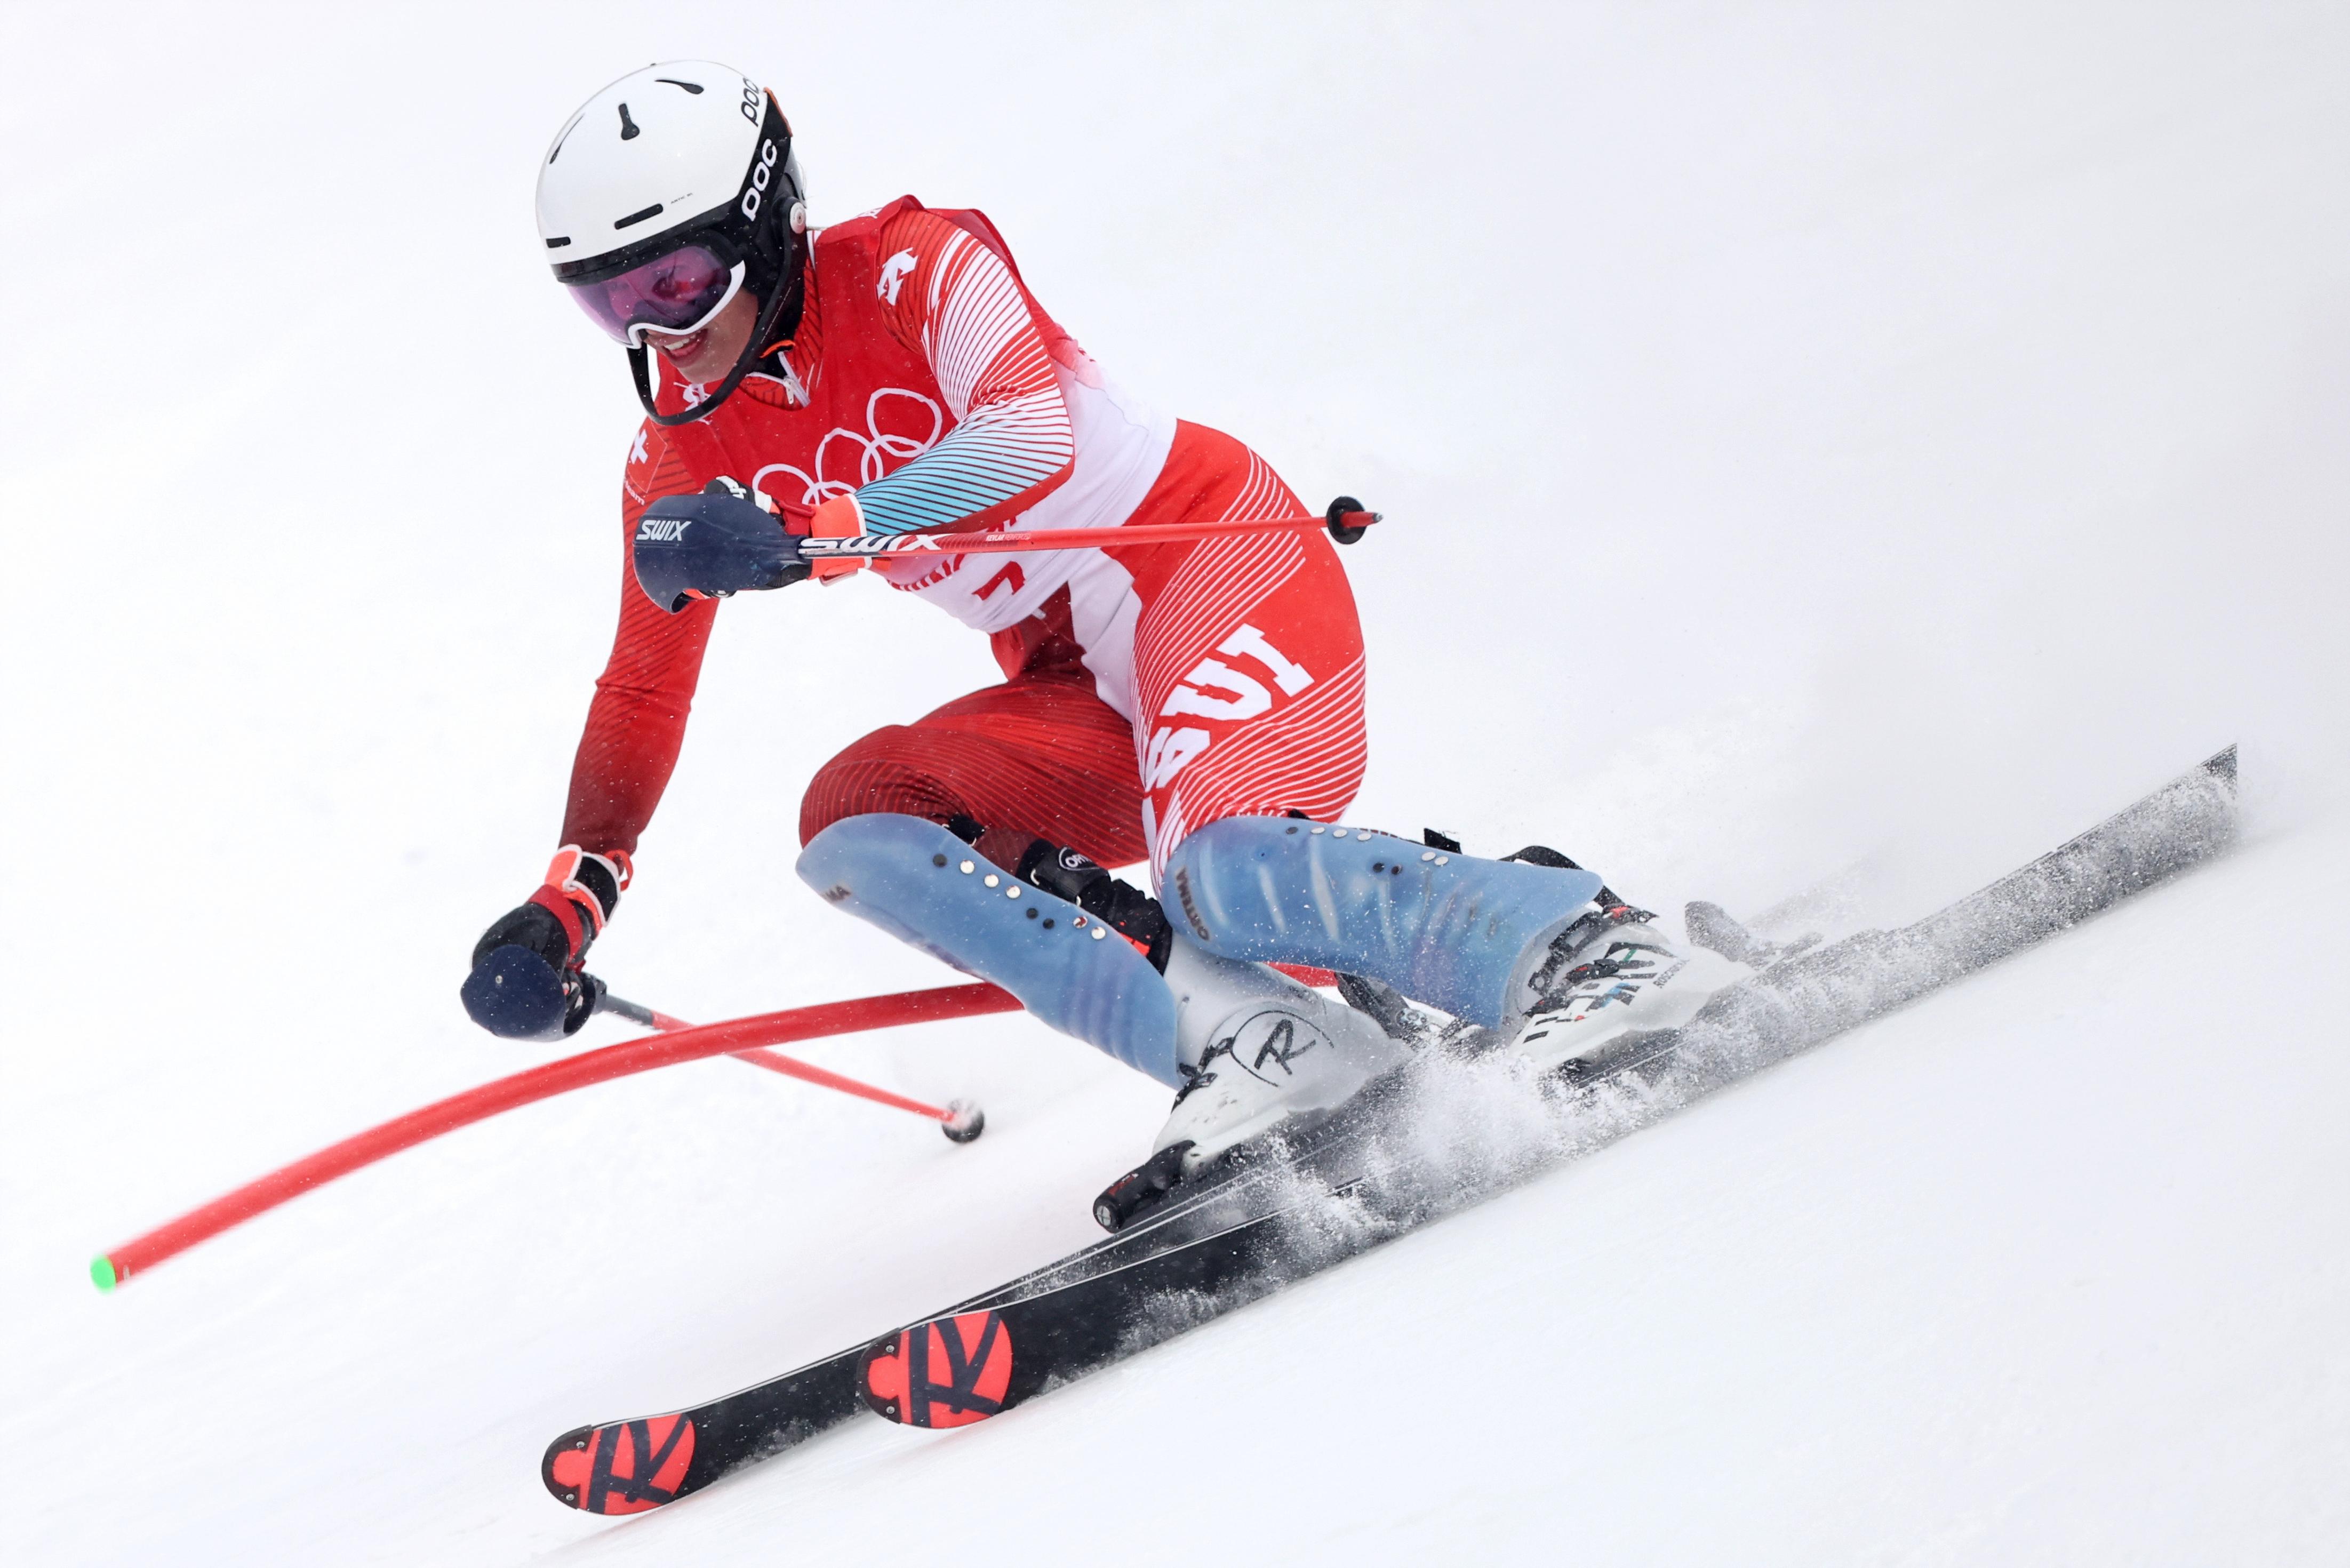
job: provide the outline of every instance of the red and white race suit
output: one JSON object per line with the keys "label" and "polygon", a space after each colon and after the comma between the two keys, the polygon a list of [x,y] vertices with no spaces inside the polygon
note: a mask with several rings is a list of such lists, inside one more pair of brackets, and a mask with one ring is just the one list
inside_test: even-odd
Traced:
{"label": "red and white race suit", "polygon": [[[676,427],[641,426],[624,472],[620,621],[576,759],[563,840],[598,853],[633,853],[674,766],[717,601],[665,614],[635,584],[627,548],[644,507],[725,474],[751,485],[791,514],[854,492],[869,532],[1091,527],[1299,514],[1302,505],[1263,460],[1228,435],[1168,417],[1117,388],[1028,294],[1000,236],[979,213],[929,212],[910,197],[812,236],[803,317],[793,337],[707,419]],[[1318,531],[1161,545],[962,556],[928,553],[879,566],[879,575],[989,635],[1007,680],[865,737],[818,770],[802,802],[802,840],[846,815],[887,810],[1030,833],[1116,867],[1149,858],[1155,873],[1187,832],[1228,815],[1290,813],[1333,821],[1354,797],[1366,764],[1363,649],[1352,596],[1329,539]],[[704,396],[664,368],[657,405],[671,412]]]}

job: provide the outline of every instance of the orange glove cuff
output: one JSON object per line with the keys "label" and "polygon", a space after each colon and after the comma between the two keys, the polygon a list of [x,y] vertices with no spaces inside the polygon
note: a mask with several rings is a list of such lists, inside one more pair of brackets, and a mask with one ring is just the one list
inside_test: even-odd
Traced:
{"label": "orange glove cuff", "polygon": [[[833,538],[854,537],[866,532],[861,511],[853,493],[828,499],[816,507],[810,517],[809,534],[814,537]],[[817,560],[810,564],[812,577],[821,582],[832,582],[861,569],[867,563],[860,557]]]}

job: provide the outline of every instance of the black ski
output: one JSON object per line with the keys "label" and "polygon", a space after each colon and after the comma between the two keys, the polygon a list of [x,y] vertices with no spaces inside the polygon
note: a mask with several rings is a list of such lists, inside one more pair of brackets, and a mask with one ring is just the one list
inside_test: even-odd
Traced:
{"label": "black ski", "polygon": [[2220,852],[2235,836],[2235,754],[2232,747],[2151,796],[1981,891],[1904,929],[1863,933],[1775,966],[1721,994],[1683,1028],[1623,1037],[1602,1058],[1574,1063],[1562,1075],[1559,1135],[1531,1150],[1464,1150],[1451,1158],[1382,1149],[1381,1128],[1403,1126],[1420,1095],[1443,1093],[1442,1067],[1390,1088],[1360,1115],[1326,1129],[1290,1169],[1315,1181],[1273,1211],[1106,1272],[1003,1301],[959,1309],[896,1332],[869,1345],[858,1364],[858,1392],[868,1407],[899,1424],[936,1427],[967,1425],[1164,1339],[1649,1124],[1697,1097],[1977,971]]}
{"label": "black ski", "polygon": [[1056,1381],[1104,1364],[1211,1315],[1185,1311],[1194,1302],[1221,1311],[1274,1287],[1300,1252],[1291,1235],[1295,1216],[1287,1209],[1144,1257],[1044,1293],[943,1315],[891,1334],[864,1349],[855,1364],[858,1393],[873,1411],[907,1426],[948,1427],[969,1424],[1020,1403]]}
{"label": "black ski", "polygon": [[1560,1136],[1538,1150],[1471,1151],[1441,1165],[1384,1154],[1380,1140],[1425,1093],[1442,1092],[1444,1064],[1400,1072],[1365,1094],[1343,1116],[1174,1185],[1104,1241],[891,1334],[708,1403],[655,1417],[576,1428],[551,1443],[541,1466],[547,1490],[567,1505],[603,1514],[642,1511],[697,1490],[742,1465],[782,1451],[848,1418],[861,1404],[915,1424],[951,1425],[978,1418],[1237,1305],[1654,1120],[1701,1095],[1974,971],[2218,853],[2235,835],[2233,747],[2097,827],[1935,916],[1892,932],[1866,932],[1782,963],[1720,996],[1682,1030],[1625,1037],[1570,1075]]}
{"label": "black ski", "polygon": [[[858,1345],[720,1398],[664,1414],[577,1428],[554,1439],[542,1457],[541,1480],[556,1501],[586,1511],[618,1515],[643,1511],[701,1490],[738,1467],[784,1451],[839,1424],[858,1412],[858,1366],[868,1346]],[[977,1310],[1021,1297],[1042,1295],[1078,1279],[1119,1268],[1230,1229],[1262,1212],[1261,1181],[1323,1147],[1318,1140],[1294,1155],[1187,1183],[1185,1191],[1109,1237],[946,1310],[950,1314]]]}
{"label": "black ski", "polygon": [[[572,1428],[552,1442],[542,1458],[541,1479],[556,1500],[586,1511],[616,1515],[643,1511],[701,1490],[740,1466],[787,1449],[847,1420],[859,1410],[857,1368],[866,1347],[861,1344],[723,1397],[665,1414]],[[1237,1183],[1206,1188],[1119,1233],[949,1309],[950,1313],[973,1310],[1024,1294],[1048,1293],[1059,1284],[1159,1252],[1230,1226],[1244,1210]]]}

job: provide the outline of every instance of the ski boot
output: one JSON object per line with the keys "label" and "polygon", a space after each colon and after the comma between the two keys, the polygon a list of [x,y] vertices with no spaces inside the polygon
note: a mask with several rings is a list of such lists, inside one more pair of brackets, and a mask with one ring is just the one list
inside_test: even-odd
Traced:
{"label": "ski boot", "polygon": [[1164,1199],[1178,1183],[1277,1134],[1302,1131],[1357,1098],[1370,1084],[1409,1060],[1411,1052],[1365,1013],[1262,964],[1219,958],[1181,932],[1172,932],[1165,976],[1178,1005],[1177,1058],[1184,1081],[1149,1160],[1110,1185],[1095,1202],[1095,1218],[1112,1232]]}
{"label": "ski boot", "polygon": [[1541,1073],[1575,1077],[1589,1068],[1606,1045],[1628,1033],[1675,1028],[1687,1023],[1720,991],[1756,971],[1708,945],[1677,943],[1658,928],[1654,913],[1627,905],[1606,890],[1592,909],[1552,941],[1545,960],[1530,977],[1521,1000],[1524,1019],[1510,1035],[1509,1049]]}

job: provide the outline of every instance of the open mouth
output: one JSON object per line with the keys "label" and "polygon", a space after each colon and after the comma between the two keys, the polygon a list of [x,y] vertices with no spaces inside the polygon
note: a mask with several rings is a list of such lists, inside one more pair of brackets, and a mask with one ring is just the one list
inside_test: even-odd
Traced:
{"label": "open mouth", "polygon": [[682,367],[700,354],[707,339],[707,328],[681,337],[671,337],[660,335],[648,334],[656,347],[673,363]]}

